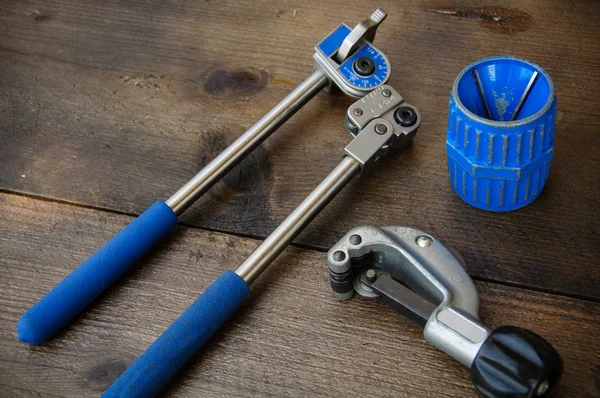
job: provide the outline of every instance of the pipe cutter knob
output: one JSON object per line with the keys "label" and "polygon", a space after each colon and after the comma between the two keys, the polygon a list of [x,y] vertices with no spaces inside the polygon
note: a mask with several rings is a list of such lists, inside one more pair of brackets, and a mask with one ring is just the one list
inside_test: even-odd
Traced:
{"label": "pipe cutter knob", "polygon": [[471,367],[471,375],[473,383],[479,392],[486,398],[520,398],[547,397],[554,391],[562,373],[563,367],[562,359],[553,346],[540,336],[528,330],[512,326],[503,326],[493,330],[481,347]]}

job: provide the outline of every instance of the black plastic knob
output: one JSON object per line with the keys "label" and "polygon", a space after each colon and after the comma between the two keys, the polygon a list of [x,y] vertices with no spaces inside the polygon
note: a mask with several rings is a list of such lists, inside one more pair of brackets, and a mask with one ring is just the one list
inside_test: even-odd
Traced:
{"label": "black plastic knob", "polygon": [[402,106],[397,109],[394,114],[394,118],[398,124],[404,127],[408,127],[412,126],[416,123],[418,118],[417,114],[413,108],[406,106]]}
{"label": "black plastic knob", "polygon": [[375,62],[369,57],[364,56],[357,59],[354,63],[354,69],[357,74],[361,76],[370,76],[375,72],[376,68]]}
{"label": "black plastic knob", "polygon": [[552,394],[562,374],[563,368],[563,361],[552,345],[540,336],[528,330],[511,326],[502,326],[493,331],[485,341],[476,356],[471,368],[472,381],[479,392],[486,398],[516,398],[525,397],[530,398],[547,397]]}

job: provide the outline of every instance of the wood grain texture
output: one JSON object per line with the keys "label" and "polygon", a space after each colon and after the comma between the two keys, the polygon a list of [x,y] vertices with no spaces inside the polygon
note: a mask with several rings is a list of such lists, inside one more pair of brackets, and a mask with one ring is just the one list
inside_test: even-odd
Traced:
{"label": "wood grain texture", "polygon": [[[596,207],[600,201],[600,141],[594,138],[599,127],[600,75],[596,64],[600,53],[600,3],[587,1],[543,1],[497,2],[494,7],[478,8],[477,2],[408,1],[399,3],[390,0],[379,3],[390,15],[378,33],[377,44],[388,54],[394,69],[391,83],[423,113],[423,124],[411,149],[383,160],[372,174],[352,183],[298,239],[297,243],[325,251],[345,231],[360,224],[415,226],[439,236],[462,252],[474,277],[599,301],[600,217]],[[0,189],[59,199],[137,215],[157,199],[165,199],[311,72],[312,46],[341,21],[355,24],[373,10],[359,2],[278,1],[234,2],[133,1],[59,2],[0,2],[0,166]],[[485,213],[462,203],[448,183],[444,150],[448,95],[453,79],[464,66],[479,58],[498,54],[520,55],[545,67],[554,80],[560,104],[556,129],[556,154],[550,177],[541,196],[527,208],[506,214]],[[321,94],[186,213],[183,222],[205,228],[254,237],[265,237],[336,164],[349,137],[341,124],[350,99]]]}
{"label": "wood grain texture", "polygon": [[[85,313],[46,345],[30,346],[17,341],[15,325],[19,315],[106,239],[132,219],[126,216],[0,193],[0,221],[3,231],[0,239],[0,396],[98,396],[223,270],[235,268],[256,245],[258,241],[194,228],[178,227],[159,249],[149,255],[120,283],[105,294]],[[259,396],[294,397],[302,396],[475,397],[468,370],[424,341],[421,330],[377,301],[357,298],[342,303],[334,301],[329,288],[325,255],[317,251],[289,248],[255,284],[250,299],[243,307],[175,379],[164,392],[170,396]],[[483,282],[477,284],[482,296],[482,317],[490,327],[509,324],[530,328],[542,335],[556,347],[565,360],[565,371],[558,397],[599,397],[600,345],[597,333],[600,304]]]}

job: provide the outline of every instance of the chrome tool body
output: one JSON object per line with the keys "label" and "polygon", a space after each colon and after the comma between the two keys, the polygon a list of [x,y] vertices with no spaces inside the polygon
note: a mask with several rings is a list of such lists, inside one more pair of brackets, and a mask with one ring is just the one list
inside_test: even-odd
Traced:
{"label": "chrome tool body", "polygon": [[148,209],[66,277],[20,318],[17,324],[18,337],[22,341],[32,344],[44,343],[81,312],[104,291],[117,280],[176,225],[179,217],[184,211],[247,155],[301,108],[322,89],[338,89],[350,96],[359,98],[385,83],[391,72],[389,62],[384,54],[372,44],[376,30],[387,14],[378,8],[370,18],[351,29],[345,24],[340,25],[316,46],[314,72],[264,116],[244,133],[165,202],[157,201]]}
{"label": "chrome tool body", "polygon": [[462,257],[431,235],[410,227],[382,227],[362,226],[353,229],[331,248],[328,254],[329,275],[334,297],[339,300],[349,300],[355,293],[367,297],[381,297],[386,305],[424,328],[424,337],[429,342],[471,369],[472,383],[485,398],[529,397],[546,397],[554,390],[562,373],[563,365],[560,355],[546,340],[531,331],[511,326],[502,326],[492,331],[479,320],[479,297],[476,287],[466,270]]}
{"label": "chrome tool body", "polygon": [[202,346],[221,325],[245,300],[250,293],[249,286],[308,224],[336,195],[356,175],[394,148],[403,148],[409,145],[420,124],[420,115],[417,109],[410,105],[388,84],[377,88],[355,103],[348,110],[345,125],[354,137],[346,148],[339,164],[257,248],[234,272],[226,271],[135,361],[105,393],[104,397],[115,397],[119,396],[138,397],[153,396]]}

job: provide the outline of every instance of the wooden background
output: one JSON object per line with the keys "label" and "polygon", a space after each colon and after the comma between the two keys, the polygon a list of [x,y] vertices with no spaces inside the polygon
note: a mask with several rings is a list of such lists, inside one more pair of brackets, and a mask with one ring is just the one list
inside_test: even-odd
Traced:
{"label": "wooden background", "polygon": [[[126,277],[48,344],[35,347],[18,342],[14,324],[24,311],[135,216],[157,200],[167,198],[311,72],[313,46],[342,21],[354,26],[379,6],[390,14],[378,32],[376,43],[389,57],[394,70],[390,83],[423,114],[423,124],[410,149],[382,160],[372,173],[349,185],[254,285],[250,301],[163,392],[175,396],[476,396],[467,369],[423,341],[422,331],[378,302],[359,298],[341,304],[330,298],[325,251],[351,228],[361,224],[414,226],[436,235],[462,253],[482,295],[482,319],[491,327],[509,324],[530,328],[547,338],[564,357],[565,371],[558,396],[600,397],[599,281],[600,235],[600,117],[600,3],[592,0],[550,1],[493,1],[483,8],[475,1],[311,1],[0,1],[0,396],[98,396],[223,270],[235,268],[337,163],[349,136],[343,128],[343,116],[352,99],[321,93],[181,217],[181,225]],[[503,215],[480,211],[459,200],[449,184],[444,151],[448,96],[453,80],[464,66],[482,57],[502,54],[521,56],[542,65],[553,78],[559,100],[555,154],[549,179],[540,197],[526,208]]]}

